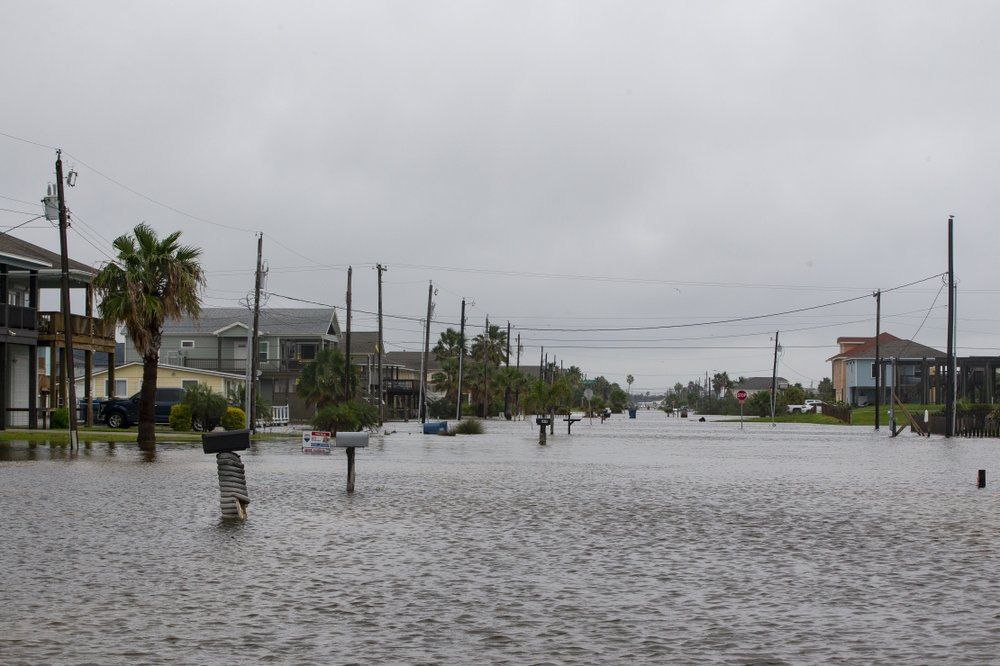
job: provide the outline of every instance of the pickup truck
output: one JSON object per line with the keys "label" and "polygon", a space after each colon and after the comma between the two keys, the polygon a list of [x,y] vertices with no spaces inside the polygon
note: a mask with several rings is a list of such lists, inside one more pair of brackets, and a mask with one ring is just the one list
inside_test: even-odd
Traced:
{"label": "pickup truck", "polygon": [[789,413],[808,413],[820,410],[818,409],[822,404],[822,400],[814,399],[806,399],[802,405],[787,405],[787,409]]}
{"label": "pickup truck", "polygon": [[[140,394],[136,393],[129,398],[114,399],[102,401],[98,419],[113,428],[126,428],[138,422]],[[174,405],[183,402],[185,392],[184,388],[157,388],[155,396],[155,420],[157,424],[165,424],[169,423],[170,410]]]}

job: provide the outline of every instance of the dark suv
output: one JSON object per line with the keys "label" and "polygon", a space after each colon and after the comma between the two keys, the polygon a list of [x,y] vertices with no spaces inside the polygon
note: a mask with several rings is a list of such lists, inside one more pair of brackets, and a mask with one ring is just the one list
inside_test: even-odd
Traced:
{"label": "dark suv", "polygon": [[[138,393],[129,398],[109,400],[102,403],[99,419],[114,428],[126,428],[138,421],[140,396]],[[185,388],[157,388],[155,396],[155,420],[157,424],[168,424],[171,408],[184,400]]]}

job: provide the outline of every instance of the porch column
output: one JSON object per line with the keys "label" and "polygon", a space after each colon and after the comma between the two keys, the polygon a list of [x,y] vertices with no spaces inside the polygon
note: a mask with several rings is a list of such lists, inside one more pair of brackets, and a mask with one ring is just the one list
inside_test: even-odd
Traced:
{"label": "porch column", "polygon": [[216,370],[220,371],[224,370],[222,366],[223,349],[223,340],[221,336],[217,336],[217,365]]}
{"label": "porch column", "polygon": [[986,403],[993,404],[993,379],[991,363],[988,359],[985,363],[984,372],[984,380],[986,395]]}
{"label": "porch column", "polygon": [[[90,427],[94,426],[92,396],[93,362],[93,351],[87,348],[84,353],[85,368],[84,369],[84,383],[85,417],[86,425]],[[91,284],[85,285],[85,314],[87,318],[87,324],[88,336],[92,336],[94,332],[92,328],[94,324],[93,319],[93,307],[94,303],[93,294],[93,288]]]}
{"label": "porch column", "polygon": [[928,378],[929,367],[927,358],[926,357],[921,360],[922,388],[922,404],[929,404],[929,376]]}
{"label": "porch column", "polygon": [[5,430],[7,422],[7,408],[9,405],[9,370],[10,366],[7,351],[8,344],[5,342],[0,342],[0,363],[2,363],[2,372],[0,372],[0,430]]}
{"label": "porch column", "polygon": [[64,407],[69,407],[67,404],[67,388],[68,378],[67,363],[72,361],[72,359],[67,359],[66,348],[61,346],[58,351],[59,365],[59,390],[58,394],[59,400],[59,406]]}
{"label": "porch column", "polygon": [[37,310],[39,301],[38,286],[38,275],[37,270],[30,270],[29,275],[28,301],[27,306]]}
{"label": "porch column", "polygon": [[37,400],[38,396],[38,363],[37,352],[38,348],[35,344],[28,347],[29,352],[28,405],[28,428],[37,430],[38,426]]}
{"label": "porch column", "polygon": [[115,398],[115,375],[116,355],[114,351],[108,352],[108,368],[107,379],[108,383],[107,394],[107,398],[110,400]]}

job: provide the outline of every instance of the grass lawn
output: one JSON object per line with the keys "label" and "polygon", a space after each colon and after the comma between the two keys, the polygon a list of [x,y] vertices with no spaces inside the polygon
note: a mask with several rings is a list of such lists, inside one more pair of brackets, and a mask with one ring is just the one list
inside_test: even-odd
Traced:
{"label": "grass lawn", "polygon": [[[813,413],[807,413],[805,414],[786,414],[775,417],[775,422],[780,423],[802,423],[832,425],[849,425],[842,421],[831,416]],[[756,420],[763,422],[770,421],[769,417],[767,418],[761,418]]]}
{"label": "grass lawn", "polygon": [[[852,409],[852,425],[868,425],[873,426],[875,418],[875,410],[873,406]],[[925,408],[932,414],[936,411],[943,409],[943,405],[935,405],[907,404],[906,407],[919,422],[923,422],[923,415]],[[881,424],[889,424],[889,407],[885,405],[880,406],[881,418]],[[902,423],[906,421],[906,417],[902,410],[897,407],[897,422]]]}
{"label": "grass lawn", "polygon": [[[0,441],[43,441],[55,444],[69,444],[69,435],[67,430],[48,430],[9,429],[0,431]],[[135,442],[137,434],[137,428],[121,429],[110,429],[102,427],[79,429],[79,440],[85,442]],[[164,442],[201,442],[201,433],[191,432],[176,432],[167,428],[157,428],[157,440]],[[255,441],[274,441],[295,438],[294,434],[267,432],[259,432],[251,437]]]}

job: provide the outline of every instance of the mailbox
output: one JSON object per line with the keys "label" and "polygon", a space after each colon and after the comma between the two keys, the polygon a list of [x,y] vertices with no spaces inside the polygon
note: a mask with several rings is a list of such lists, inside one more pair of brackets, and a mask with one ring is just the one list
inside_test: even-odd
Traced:
{"label": "mailbox", "polygon": [[363,448],[368,446],[369,440],[369,434],[366,432],[343,432],[337,434],[335,438],[335,445],[339,448]]}
{"label": "mailbox", "polygon": [[547,426],[551,425],[551,419],[548,417],[536,417],[536,425],[543,426]]}
{"label": "mailbox", "polygon": [[234,430],[229,431],[205,433],[202,435],[203,451],[206,454],[214,454],[226,452],[232,452],[249,449],[250,445],[250,430]]}

